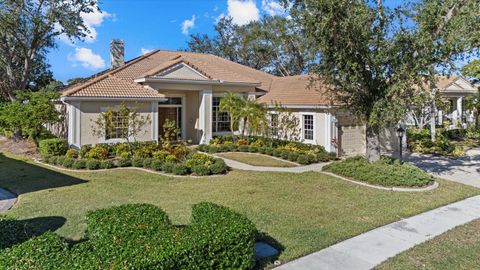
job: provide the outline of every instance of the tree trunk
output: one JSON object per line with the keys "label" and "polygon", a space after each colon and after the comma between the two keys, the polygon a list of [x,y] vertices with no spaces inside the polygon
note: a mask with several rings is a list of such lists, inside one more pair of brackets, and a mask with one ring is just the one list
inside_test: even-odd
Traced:
{"label": "tree trunk", "polygon": [[435,91],[436,90],[432,89],[432,98],[430,108],[430,115],[431,113],[430,121],[431,139],[432,142],[435,142],[436,138],[436,120],[437,110],[435,102]]}
{"label": "tree trunk", "polygon": [[378,128],[370,126],[367,122],[366,129],[366,152],[367,158],[369,162],[373,162],[379,160],[380,158],[380,152],[379,133]]}

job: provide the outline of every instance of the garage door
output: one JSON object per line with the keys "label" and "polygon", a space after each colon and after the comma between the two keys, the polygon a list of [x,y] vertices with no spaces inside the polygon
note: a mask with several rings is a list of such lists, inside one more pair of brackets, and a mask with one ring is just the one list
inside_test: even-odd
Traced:
{"label": "garage door", "polygon": [[340,147],[341,155],[347,156],[360,155],[364,155],[366,151],[366,145],[365,126],[340,126]]}

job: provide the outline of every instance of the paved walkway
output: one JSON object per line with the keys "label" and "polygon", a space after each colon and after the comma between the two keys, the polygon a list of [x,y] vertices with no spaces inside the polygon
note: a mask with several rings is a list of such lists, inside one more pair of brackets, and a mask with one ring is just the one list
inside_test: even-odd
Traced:
{"label": "paved walkway", "polygon": [[301,173],[311,171],[321,171],[322,167],[329,163],[317,163],[304,166],[290,167],[276,167],[258,166],[254,166],[222,157],[223,156],[214,155],[215,157],[223,159],[228,166],[235,169],[245,170],[258,171],[263,171],[282,172]]}
{"label": "paved walkway", "polygon": [[4,189],[0,188],[0,213],[3,213],[10,209],[15,203],[17,199],[17,196],[14,194]]}
{"label": "paved walkway", "polygon": [[476,196],[464,200],[417,215],[370,231],[334,245],[286,264],[274,269],[279,270],[311,270],[324,269],[347,270],[356,270],[371,269],[377,265],[391,257],[412,247],[435,237],[455,227],[480,218],[480,196]]}
{"label": "paved walkway", "polygon": [[453,158],[429,155],[414,153],[406,155],[405,160],[412,163],[438,177],[476,187],[480,188],[480,149],[473,149],[466,152],[466,156],[457,159]]}

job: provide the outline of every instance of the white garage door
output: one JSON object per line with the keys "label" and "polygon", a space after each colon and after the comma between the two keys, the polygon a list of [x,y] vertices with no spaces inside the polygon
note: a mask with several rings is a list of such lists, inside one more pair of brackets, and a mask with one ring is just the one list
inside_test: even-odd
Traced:
{"label": "white garage door", "polygon": [[340,143],[341,155],[349,156],[360,155],[364,155],[366,151],[366,145],[365,126],[341,126],[340,131]]}

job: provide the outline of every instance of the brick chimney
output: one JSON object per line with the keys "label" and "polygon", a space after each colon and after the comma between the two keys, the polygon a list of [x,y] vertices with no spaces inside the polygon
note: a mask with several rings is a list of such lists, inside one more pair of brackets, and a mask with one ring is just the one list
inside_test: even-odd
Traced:
{"label": "brick chimney", "polygon": [[111,68],[114,69],[121,66],[125,64],[124,57],[124,41],[120,39],[113,39],[110,43],[110,54]]}

